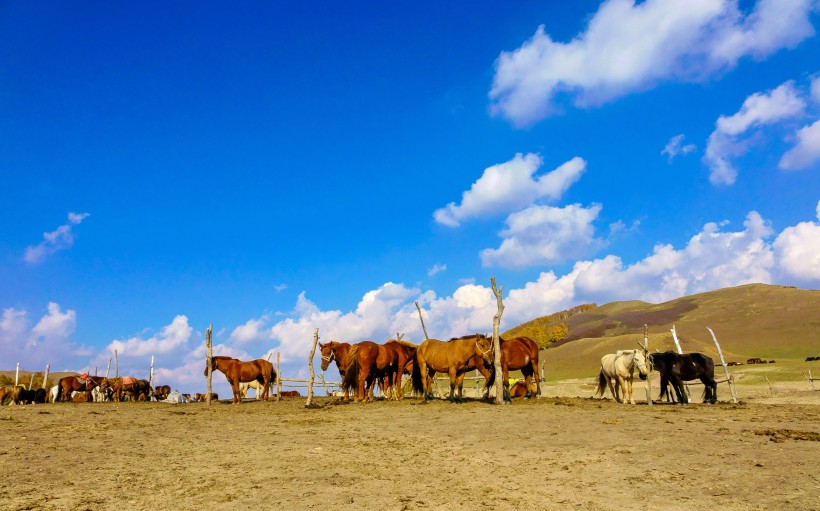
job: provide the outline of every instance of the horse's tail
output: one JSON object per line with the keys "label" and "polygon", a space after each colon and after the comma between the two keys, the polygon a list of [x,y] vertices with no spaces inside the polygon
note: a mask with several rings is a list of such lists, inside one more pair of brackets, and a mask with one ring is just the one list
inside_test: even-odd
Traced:
{"label": "horse's tail", "polygon": [[603,369],[602,369],[599,374],[598,380],[598,384],[595,391],[595,395],[601,396],[602,397],[607,387],[606,377],[605,377]]}
{"label": "horse's tail", "polygon": [[360,366],[357,355],[358,345],[354,345],[350,350],[348,356],[348,364],[345,370],[345,373],[342,380],[342,387],[348,389],[355,389],[357,385]]}
{"label": "horse's tail", "polygon": [[414,360],[413,367],[411,375],[412,385],[414,392],[420,393],[424,394],[424,386],[423,379],[419,362],[419,349],[416,350],[413,356]]}
{"label": "horse's tail", "polygon": [[489,369],[490,375],[486,380],[484,388],[485,390],[486,391],[493,387],[496,375],[495,367],[494,365]]}

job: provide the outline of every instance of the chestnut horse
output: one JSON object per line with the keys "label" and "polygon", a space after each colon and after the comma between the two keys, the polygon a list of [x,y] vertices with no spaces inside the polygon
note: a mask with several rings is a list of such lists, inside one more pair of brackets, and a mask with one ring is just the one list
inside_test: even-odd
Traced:
{"label": "chestnut horse", "polygon": [[[266,360],[258,359],[251,361],[241,361],[234,358],[223,356],[214,356],[211,360],[211,369],[223,372],[231,386],[233,393],[233,403],[237,404],[241,402],[241,393],[239,385],[242,382],[256,381],[263,385],[263,391],[261,399],[268,399],[269,395],[270,382],[276,379],[276,372],[273,367],[272,363]],[[204,373],[206,376],[208,369],[206,365]]]}
{"label": "chestnut horse", "polygon": [[349,364],[346,369],[342,384],[345,389],[353,388],[355,401],[360,402],[365,401],[370,403],[373,399],[373,384],[376,379],[395,374],[398,369],[398,354],[396,350],[370,341],[363,341],[352,346],[348,355]]}
{"label": "chestnut horse", "polygon": [[157,401],[161,401],[167,399],[167,398],[171,392],[171,387],[168,385],[161,385],[154,388],[153,396]]}
{"label": "chestnut horse", "polygon": [[[510,339],[500,338],[501,359],[504,387],[504,399],[510,401],[509,370],[520,370],[524,377],[525,398],[529,399],[533,394],[530,389],[535,375],[535,395],[541,396],[540,377],[538,373],[539,347],[535,341],[527,337],[518,337]],[[494,384],[495,376],[493,366],[485,388],[488,389]]]}
{"label": "chestnut horse", "polygon": [[484,335],[476,334],[445,342],[433,339],[425,340],[418,348],[415,353],[412,377],[414,391],[423,392],[425,400],[432,398],[432,381],[436,372],[447,372],[450,379],[450,390],[449,399],[453,402],[463,402],[462,394],[463,380],[466,372],[474,368],[473,357],[477,355],[486,363],[492,363],[493,357],[493,350],[491,341]]}
{"label": "chestnut horse", "polygon": [[147,380],[142,380],[127,376],[124,377],[104,379],[99,383],[104,397],[110,388],[115,402],[120,402],[124,396],[128,396],[132,401],[144,401],[150,399],[151,392],[151,388]]}
{"label": "chestnut horse", "polygon": [[[331,361],[335,361],[340,374],[340,379],[344,379],[346,369],[349,364],[349,353],[351,345],[347,343],[340,343],[332,341],[326,344],[319,343],[322,361],[321,368],[323,372],[327,370]],[[347,387],[344,387],[344,400],[349,401],[349,392]]]}
{"label": "chestnut horse", "polygon": [[58,383],[58,393],[55,401],[72,401],[72,391],[85,392],[87,402],[91,402],[91,390],[98,385],[105,379],[104,377],[90,376],[83,374],[87,379],[77,376],[69,376],[61,378]]}
{"label": "chestnut horse", "polygon": [[[402,389],[402,377],[406,372],[412,375],[412,369],[411,365],[418,346],[408,341],[391,339],[384,344],[385,348],[393,350],[396,354],[397,360],[395,371],[384,375],[379,384],[385,396],[393,399],[404,400],[404,393]],[[392,396],[389,395],[388,389],[392,389]]]}

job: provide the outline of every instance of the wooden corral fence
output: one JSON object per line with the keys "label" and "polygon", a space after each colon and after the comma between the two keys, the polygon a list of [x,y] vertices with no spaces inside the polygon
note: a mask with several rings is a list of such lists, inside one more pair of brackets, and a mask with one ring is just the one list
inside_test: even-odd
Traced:
{"label": "wooden corral fence", "polygon": [[812,377],[812,374],[810,369],[809,369],[807,374],[804,372],[802,372],[803,376],[807,379],[810,384],[813,391],[816,390],[814,385],[814,381],[820,381],[820,378],[816,378]]}

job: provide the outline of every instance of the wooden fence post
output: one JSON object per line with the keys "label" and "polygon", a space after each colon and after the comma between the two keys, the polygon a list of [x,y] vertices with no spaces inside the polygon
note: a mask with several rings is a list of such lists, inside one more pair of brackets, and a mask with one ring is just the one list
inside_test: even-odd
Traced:
{"label": "wooden fence post", "polygon": [[315,355],[316,345],[317,347],[319,336],[319,329],[315,328],[314,334],[314,338],[312,348],[310,352],[308,363],[309,364],[310,378],[308,384],[308,394],[306,403],[304,407],[308,407],[312,406],[313,394],[313,386],[315,375],[313,363],[313,359]]}
{"label": "wooden fence post", "polygon": [[652,394],[651,375],[652,377],[652,365],[649,361],[649,347],[648,328],[646,324],[644,326],[644,354],[646,359],[647,365],[646,393],[646,397],[647,405],[651,406],[653,405]]}
{"label": "wooden fence post", "polygon": [[717,339],[712,329],[707,326],[707,329],[710,333],[716,346],[718,354],[726,376],[729,385],[733,403],[737,403],[737,398],[732,377],[730,375],[721,349]]}
{"label": "wooden fence post", "polygon": [[676,334],[676,330],[674,324],[671,330],[671,331],[673,338],[674,343],[679,354],[683,354],[679,341]]}
{"label": "wooden fence post", "polygon": [[206,401],[208,406],[211,406],[212,383],[212,358],[213,360],[212,351],[212,323],[206,330],[206,343],[207,353],[206,357],[207,387],[207,391]]}
{"label": "wooden fence post", "polygon": [[417,309],[421,323],[424,335],[424,340],[425,340],[429,339],[423,319],[418,300],[417,302],[416,300],[415,305]]}
{"label": "wooden fence post", "polygon": [[501,366],[500,334],[499,334],[501,318],[504,310],[504,306],[502,301],[503,285],[499,289],[496,285],[495,276],[491,276],[491,282],[492,290],[497,302],[497,312],[494,316],[493,321],[493,344],[494,354],[495,388],[496,392],[495,403],[503,405],[505,401],[504,391],[506,382],[503,381]]}
{"label": "wooden fence post", "polygon": [[151,387],[153,383],[154,365],[154,357],[152,354],[151,359],[151,361],[149,373],[149,380],[148,378],[149,383],[149,387]]}
{"label": "wooden fence post", "polygon": [[118,352],[115,348],[114,356],[115,360],[115,378],[117,378],[119,377],[118,368]]}
{"label": "wooden fence post", "polygon": [[19,372],[20,366],[19,361],[16,365],[15,380],[15,387],[19,385]]}
{"label": "wooden fence post", "polygon": [[50,390],[47,385],[48,377],[50,369],[50,364],[47,364],[46,367],[44,375],[43,383],[43,387],[47,392]]}
{"label": "wooden fence post", "polygon": [[109,376],[111,361],[112,357],[109,357],[105,377],[107,380],[109,377]]}
{"label": "wooden fence post", "polygon": [[281,356],[280,352],[277,352],[276,380],[277,392],[276,399],[277,403],[281,398],[281,363],[280,365]]}
{"label": "wooden fence post", "polygon": [[35,374],[36,373],[32,372],[30,382],[28,388],[29,392],[32,389],[34,381]]}

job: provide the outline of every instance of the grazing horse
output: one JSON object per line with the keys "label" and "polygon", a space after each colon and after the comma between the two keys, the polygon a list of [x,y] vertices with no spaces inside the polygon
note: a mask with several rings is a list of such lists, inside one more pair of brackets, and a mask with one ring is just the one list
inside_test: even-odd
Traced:
{"label": "grazing horse", "polygon": [[[248,382],[240,382],[240,392],[242,397],[246,399],[249,389],[255,389],[255,396],[257,400],[260,399],[261,395],[264,390],[262,384],[255,380]],[[272,386],[274,382],[272,379],[270,386]],[[269,396],[273,392],[269,391]]]}
{"label": "grazing horse", "polygon": [[[322,361],[321,368],[323,372],[327,370],[331,361],[335,361],[340,374],[340,379],[344,379],[346,369],[349,364],[349,353],[351,345],[347,343],[340,343],[332,341],[326,344],[319,343]],[[349,389],[344,386],[344,400],[349,401]]]}
{"label": "grazing horse", "polygon": [[382,345],[369,341],[363,341],[352,346],[348,355],[349,364],[346,369],[342,384],[346,389],[353,388],[355,402],[373,402],[373,384],[375,380],[384,377],[389,378],[398,371],[398,356],[397,351]]}
{"label": "grazing horse", "polygon": [[[207,401],[207,399],[208,395],[206,394],[199,393],[195,393],[193,400],[193,401],[198,402],[203,402]],[[218,400],[218,394],[212,392],[211,395],[211,400],[214,401]]]}
{"label": "grazing horse", "polygon": [[510,393],[511,397],[523,397],[533,395],[536,391],[536,384],[531,383],[527,384],[524,380],[519,380],[514,383],[510,388]]}
{"label": "grazing horse", "polygon": [[171,391],[171,387],[168,385],[161,385],[154,388],[153,396],[157,401],[161,401],[166,399],[169,395]]}
{"label": "grazing horse", "polygon": [[[541,396],[540,379],[538,372],[539,348],[535,341],[527,337],[519,337],[510,339],[500,338],[501,359],[504,387],[504,399],[510,401],[509,370],[520,370],[525,378],[525,398],[529,399],[533,395]],[[485,387],[487,391],[493,385],[495,378],[495,372],[493,364],[490,376],[487,380]],[[536,392],[529,391],[534,377]]]}
{"label": "grazing horse", "polygon": [[91,402],[91,390],[102,382],[105,378],[84,374],[81,376],[69,376],[61,378],[58,383],[59,386],[56,401],[72,401],[72,392],[86,392],[86,402]]}
{"label": "grazing horse", "polygon": [[[614,354],[604,355],[601,360],[601,369],[596,390],[596,394],[603,397],[607,385],[613,397],[617,402],[626,404],[626,400],[619,397],[619,388],[623,393],[623,398],[629,397],[629,404],[635,404],[633,396],[633,385],[634,369],[638,369],[641,379],[645,381],[647,374],[646,360],[643,352],[639,350],[620,350]],[[613,388],[613,379],[615,383]]]}
{"label": "grazing horse", "polygon": [[425,340],[416,350],[412,374],[413,387],[416,392],[423,392],[425,401],[432,398],[432,386],[433,378],[436,372],[447,372],[450,379],[450,390],[449,399],[453,402],[463,402],[462,390],[464,375],[473,368],[473,357],[477,355],[486,363],[491,363],[493,359],[493,350],[492,343],[483,335],[475,334],[445,342],[433,339]]}
{"label": "grazing horse", "polygon": [[[268,392],[271,381],[276,379],[276,372],[273,367],[272,363],[266,360],[258,359],[251,361],[242,361],[230,357],[222,356],[216,356],[211,358],[211,367],[212,371],[218,370],[223,372],[231,386],[233,393],[233,403],[238,405],[241,401],[241,395],[239,385],[242,382],[256,381],[262,384],[264,390],[260,399],[268,399]],[[207,375],[207,365],[203,374]]]}
{"label": "grazing horse", "polygon": [[12,387],[8,386],[0,386],[0,405],[1,407],[6,397],[11,395]]}
{"label": "grazing horse", "polygon": [[661,375],[661,388],[664,389],[664,381],[668,381],[674,389],[680,404],[688,404],[689,401],[682,381],[699,380],[705,385],[704,402],[712,404],[717,403],[717,384],[714,377],[714,361],[709,357],[700,353],[692,353],[680,354],[669,351],[662,353],[653,353],[649,355],[650,362]]}

